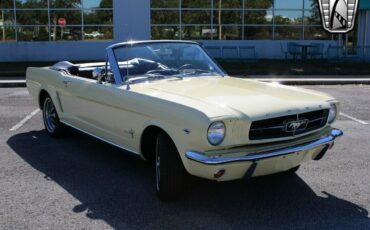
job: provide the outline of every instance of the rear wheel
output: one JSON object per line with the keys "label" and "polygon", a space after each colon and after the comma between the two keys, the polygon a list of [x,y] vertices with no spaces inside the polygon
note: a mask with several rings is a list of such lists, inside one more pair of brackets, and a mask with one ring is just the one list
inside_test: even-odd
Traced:
{"label": "rear wheel", "polygon": [[43,111],[42,109],[43,115],[43,120],[45,127],[45,129],[50,136],[54,137],[58,137],[62,136],[65,132],[65,127],[60,121],[57,112],[50,96],[47,96],[43,101]]}
{"label": "rear wheel", "polygon": [[178,152],[174,144],[166,134],[159,133],[156,140],[156,155],[155,160],[156,190],[158,195],[161,200],[172,200],[178,198],[183,190],[185,181],[186,172]]}

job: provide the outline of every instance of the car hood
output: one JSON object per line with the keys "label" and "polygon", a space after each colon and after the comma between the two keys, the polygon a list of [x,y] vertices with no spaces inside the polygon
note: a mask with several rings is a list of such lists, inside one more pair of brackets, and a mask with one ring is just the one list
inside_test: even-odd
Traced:
{"label": "car hood", "polygon": [[310,111],[329,107],[328,101],[334,99],[328,95],[318,92],[310,90],[286,86],[274,83],[264,83],[252,80],[248,80],[230,77],[187,77],[182,80],[178,79],[170,79],[152,82],[138,86],[133,89],[165,100],[192,107],[203,112],[210,118],[229,117],[247,117],[252,120],[262,118],[266,118],[295,113]]}

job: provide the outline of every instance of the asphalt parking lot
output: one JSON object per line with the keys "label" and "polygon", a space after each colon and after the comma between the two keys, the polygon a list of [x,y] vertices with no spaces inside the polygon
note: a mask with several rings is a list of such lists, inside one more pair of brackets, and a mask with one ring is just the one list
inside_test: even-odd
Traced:
{"label": "asphalt parking lot", "polygon": [[[183,199],[172,203],[164,203],[158,200],[153,189],[154,183],[152,169],[147,163],[127,155],[121,151],[76,132],[72,132],[67,138],[55,140],[47,136],[43,129],[41,114],[31,100],[25,88],[0,88],[0,229],[246,229],[309,229],[370,229],[370,123],[370,86],[308,86],[306,87],[333,94],[342,102],[342,114],[335,125],[346,133],[336,144],[333,150],[322,161],[305,163],[295,176],[278,175],[253,179],[247,182],[215,183],[193,178],[189,183],[189,187]],[[36,116],[29,116],[33,111]]]}

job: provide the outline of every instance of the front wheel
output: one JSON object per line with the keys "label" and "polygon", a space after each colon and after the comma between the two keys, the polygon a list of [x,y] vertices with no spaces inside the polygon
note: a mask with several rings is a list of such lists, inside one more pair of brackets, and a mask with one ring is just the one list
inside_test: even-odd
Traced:
{"label": "front wheel", "polygon": [[54,137],[58,137],[62,136],[65,132],[65,128],[63,124],[60,121],[56,110],[51,98],[48,96],[44,99],[43,104],[43,108],[42,112],[43,116],[43,120],[45,127],[45,129],[50,136]]}
{"label": "front wheel", "polygon": [[155,173],[156,177],[155,179],[156,183],[156,190],[158,195],[161,200],[172,200],[178,198],[183,190],[185,181],[186,172],[178,152],[174,144],[169,137],[162,133],[157,136],[156,143]]}

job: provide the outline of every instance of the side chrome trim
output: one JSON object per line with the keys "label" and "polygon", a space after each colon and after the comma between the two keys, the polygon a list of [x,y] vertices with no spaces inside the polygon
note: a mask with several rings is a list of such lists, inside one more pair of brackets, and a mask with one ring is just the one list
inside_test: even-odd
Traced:
{"label": "side chrome trim", "polygon": [[60,98],[59,92],[57,91],[56,90],[56,95],[57,101],[62,113],[64,113],[64,111]]}
{"label": "side chrome trim", "polygon": [[81,132],[97,139],[101,141],[111,145],[118,148],[126,151],[133,154],[133,155],[138,156],[144,159],[146,159],[141,156],[141,154],[137,153],[137,152],[119,145],[116,144],[112,142],[98,136],[94,134],[88,132],[68,123],[64,121],[60,120],[61,123],[68,126]]}
{"label": "side chrome trim", "polygon": [[221,157],[215,158],[209,157],[201,153],[192,151],[186,152],[186,157],[191,160],[204,164],[209,165],[217,165],[229,163],[241,162],[256,161],[269,158],[292,154],[298,152],[312,149],[320,146],[327,145],[333,142],[337,138],[342,136],[343,132],[338,129],[332,129],[329,134],[315,141],[314,141],[296,146],[280,149],[270,151],[253,153],[244,156],[236,157]]}

